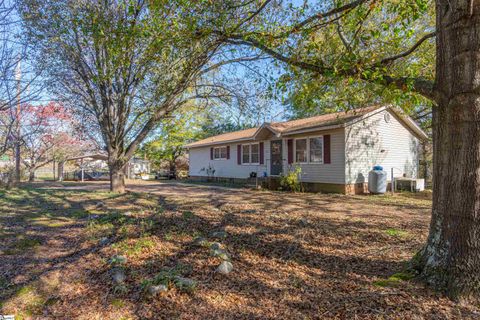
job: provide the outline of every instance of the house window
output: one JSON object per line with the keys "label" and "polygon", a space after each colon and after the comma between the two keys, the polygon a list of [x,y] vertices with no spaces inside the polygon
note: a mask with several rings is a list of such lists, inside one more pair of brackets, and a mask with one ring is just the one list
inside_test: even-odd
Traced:
{"label": "house window", "polygon": [[324,152],[324,145],[323,136],[318,137],[312,137],[297,139],[295,141],[295,147],[294,151],[295,157],[295,163],[323,163]]}
{"label": "house window", "polygon": [[252,144],[251,146],[250,144],[251,156],[250,162],[255,164],[259,163],[259,144]]}
{"label": "house window", "polygon": [[309,143],[310,151],[309,149],[310,158],[310,162],[317,163],[322,163],[323,161],[323,137],[312,137],[314,138],[309,138]]}
{"label": "house window", "polygon": [[213,156],[214,155],[213,159],[216,160],[226,160],[227,158],[227,147],[215,147]]}
{"label": "house window", "polygon": [[297,163],[303,163],[307,162],[307,139],[298,139],[296,140],[295,141],[295,153],[296,157],[295,158]]}
{"label": "house window", "polygon": [[259,145],[260,144],[257,143],[253,144],[248,144],[242,145],[242,164],[259,164]]}
{"label": "house window", "polygon": [[242,163],[244,164],[248,164],[250,161],[250,145],[242,145]]}

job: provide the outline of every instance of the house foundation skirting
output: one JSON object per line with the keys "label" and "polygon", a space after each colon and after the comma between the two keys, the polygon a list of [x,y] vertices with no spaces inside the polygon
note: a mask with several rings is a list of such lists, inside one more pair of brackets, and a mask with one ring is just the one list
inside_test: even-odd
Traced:
{"label": "house foundation skirting", "polygon": [[238,178],[222,177],[218,177],[196,176],[190,176],[189,175],[188,180],[198,182],[214,182],[230,184],[247,185],[251,183],[251,182],[255,183],[255,179],[253,177],[253,180],[249,178]]}
{"label": "house foundation skirting", "polygon": [[[279,190],[281,186],[280,183],[280,178],[276,177],[241,178],[217,177],[195,176],[190,176],[188,180],[200,182],[213,182],[233,184],[248,186],[254,187],[258,185],[266,189],[275,190]],[[344,184],[323,183],[311,182],[302,182],[302,187],[304,191],[309,192],[337,193],[348,194],[361,194],[368,193],[368,183]]]}

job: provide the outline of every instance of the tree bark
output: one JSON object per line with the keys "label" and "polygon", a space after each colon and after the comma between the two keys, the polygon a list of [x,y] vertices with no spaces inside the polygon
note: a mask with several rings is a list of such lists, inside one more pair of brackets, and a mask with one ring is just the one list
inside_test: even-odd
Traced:
{"label": "tree bark", "polygon": [[110,166],[110,191],[118,193],[124,193],[125,191],[125,170],[124,165],[118,164],[120,163],[116,163]]}
{"label": "tree bark", "polygon": [[65,162],[63,161],[59,161],[57,167],[58,175],[57,173],[58,179],[57,177],[58,181],[62,182],[64,179],[64,166]]}
{"label": "tree bark", "polygon": [[438,107],[433,109],[433,200],[432,217],[427,244],[414,261],[421,271],[421,275],[432,287],[445,291],[452,299],[471,302],[480,301],[480,114],[480,0],[436,0],[437,26],[437,43],[436,86]]}
{"label": "tree bark", "polygon": [[110,178],[110,191],[118,193],[125,193],[125,172],[127,162],[123,161],[122,151],[112,147],[109,147],[108,162],[109,166]]}
{"label": "tree bark", "polygon": [[29,170],[29,182],[34,182],[35,178],[35,169],[33,168]]}

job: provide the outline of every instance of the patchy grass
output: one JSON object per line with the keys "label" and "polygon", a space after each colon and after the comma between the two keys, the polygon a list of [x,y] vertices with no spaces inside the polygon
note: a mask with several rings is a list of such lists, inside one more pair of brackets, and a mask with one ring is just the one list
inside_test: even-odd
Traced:
{"label": "patchy grass", "polygon": [[415,278],[415,274],[408,272],[400,272],[394,274],[388,278],[383,280],[378,280],[374,282],[374,285],[381,287],[394,287],[399,286],[402,282],[411,280]]}
{"label": "patchy grass", "polygon": [[[347,196],[331,194],[290,194],[266,191],[260,192],[241,189],[211,188],[201,185],[140,182],[130,187],[135,191],[121,195],[105,192],[101,183],[43,183],[3,192],[0,201],[0,314],[14,314],[19,318],[144,319],[148,318],[183,319],[292,319],[327,318],[331,319],[438,318],[475,318],[479,311],[475,306],[459,305],[431,292],[421,284],[412,280],[413,275],[400,272],[424,243],[428,230],[431,196],[428,192],[415,194],[403,193],[380,196]],[[221,275],[216,270],[223,257],[228,257],[235,268],[229,275]],[[168,292],[150,298],[146,293],[150,285],[168,285]],[[113,276],[120,269],[125,277],[123,284],[114,283]],[[212,254],[211,244],[219,242],[219,254]]]}
{"label": "patchy grass", "polygon": [[194,217],[194,213],[191,211],[185,211],[182,213],[182,217],[185,219],[192,219]]}
{"label": "patchy grass", "polygon": [[116,243],[112,245],[112,248],[116,250],[118,254],[125,255],[129,257],[136,256],[144,251],[149,250],[155,247],[156,243],[152,237],[148,236],[144,236],[137,239],[126,239]]}
{"label": "patchy grass", "polygon": [[118,298],[111,300],[111,305],[117,308],[123,308],[125,305],[125,301],[123,299],[119,299]]}
{"label": "patchy grass", "polygon": [[393,228],[388,228],[390,229],[386,229],[385,232],[388,235],[394,237],[405,238],[409,237],[409,233],[406,231]]}
{"label": "patchy grass", "polygon": [[33,249],[41,244],[41,242],[39,239],[23,236],[25,235],[18,235],[9,248],[3,250],[3,254],[8,255],[13,255],[24,254],[32,249]]}

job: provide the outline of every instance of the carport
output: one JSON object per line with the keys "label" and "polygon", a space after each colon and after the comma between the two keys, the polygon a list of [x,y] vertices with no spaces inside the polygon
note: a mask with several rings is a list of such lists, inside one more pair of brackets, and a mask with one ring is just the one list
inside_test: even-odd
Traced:
{"label": "carport", "polygon": [[84,181],[84,171],[85,167],[83,163],[91,161],[100,160],[107,161],[109,157],[105,154],[100,153],[96,153],[94,154],[87,154],[85,155],[68,158],[63,160],[58,163],[58,181],[63,181],[64,177],[64,164],[68,161],[75,161],[80,160],[81,180],[82,181]]}

